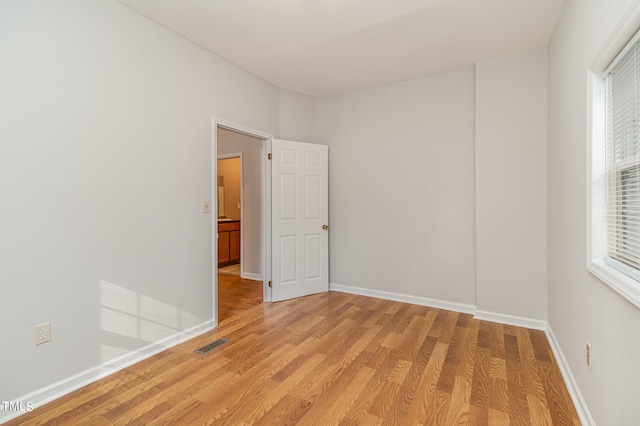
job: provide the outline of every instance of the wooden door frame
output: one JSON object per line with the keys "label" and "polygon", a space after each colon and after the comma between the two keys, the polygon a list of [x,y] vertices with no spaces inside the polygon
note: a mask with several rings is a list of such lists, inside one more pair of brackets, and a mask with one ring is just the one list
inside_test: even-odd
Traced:
{"label": "wooden door frame", "polygon": [[218,209],[217,202],[217,166],[218,152],[217,132],[219,128],[226,129],[262,140],[261,153],[262,175],[261,183],[262,195],[262,229],[261,268],[263,277],[263,302],[271,302],[271,289],[268,284],[271,276],[271,163],[268,158],[271,150],[273,135],[216,117],[212,117],[212,129],[211,182],[212,186],[211,191],[211,201],[212,221],[211,241],[212,245],[212,288],[213,320],[216,327],[218,323],[218,273],[217,258],[218,254],[217,239],[217,230],[218,224],[217,213]]}

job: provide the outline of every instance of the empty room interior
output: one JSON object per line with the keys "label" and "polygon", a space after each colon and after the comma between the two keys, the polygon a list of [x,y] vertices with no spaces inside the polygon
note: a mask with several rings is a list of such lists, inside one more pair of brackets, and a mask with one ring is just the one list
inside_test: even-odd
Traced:
{"label": "empty room interior", "polygon": [[640,420],[640,219],[639,66],[640,0],[426,0],[382,2],[340,1],[0,0],[0,424],[539,424],[632,425]]}

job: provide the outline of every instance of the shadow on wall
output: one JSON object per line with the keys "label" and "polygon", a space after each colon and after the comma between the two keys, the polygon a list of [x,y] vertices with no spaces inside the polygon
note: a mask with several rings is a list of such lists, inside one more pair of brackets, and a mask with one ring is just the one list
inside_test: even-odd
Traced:
{"label": "shadow on wall", "polygon": [[[198,324],[196,316],[188,312],[183,311],[173,306],[106,281],[100,281],[99,285],[100,309],[100,329],[106,333],[105,341],[113,341],[113,345],[101,344],[101,359],[102,363],[113,361],[117,358],[128,354],[133,350],[141,349],[140,342],[154,343]],[[130,342],[123,348],[125,342]]]}

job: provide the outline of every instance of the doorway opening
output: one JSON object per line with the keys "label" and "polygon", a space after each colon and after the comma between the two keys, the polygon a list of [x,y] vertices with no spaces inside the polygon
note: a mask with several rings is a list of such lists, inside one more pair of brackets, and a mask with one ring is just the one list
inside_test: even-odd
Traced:
{"label": "doorway opening", "polygon": [[[242,171],[241,234],[241,278],[262,281],[263,301],[267,302],[284,300],[329,291],[328,260],[328,147],[324,145],[276,139],[271,135],[213,118],[212,146],[212,198],[215,202],[214,211],[217,212],[217,155],[242,151]],[[218,264],[214,263],[213,294],[214,319],[218,319],[219,305]],[[214,258],[217,260],[219,227],[222,223],[214,213],[212,222],[215,235],[212,242]],[[257,181],[253,184],[249,183],[249,172],[255,173]],[[249,155],[256,159],[253,167],[249,163]],[[241,140],[253,153],[245,152]],[[226,140],[232,140],[231,147],[224,147]]]}
{"label": "doorway opening", "polygon": [[266,243],[269,239],[269,228],[264,224],[268,223],[270,206],[270,179],[268,179],[269,166],[266,161],[266,154],[270,149],[271,136],[230,123],[213,119],[213,147],[212,163],[214,188],[212,194],[215,205],[213,209],[214,299],[214,316],[219,322],[271,299],[268,284],[269,272],[269,249]]}

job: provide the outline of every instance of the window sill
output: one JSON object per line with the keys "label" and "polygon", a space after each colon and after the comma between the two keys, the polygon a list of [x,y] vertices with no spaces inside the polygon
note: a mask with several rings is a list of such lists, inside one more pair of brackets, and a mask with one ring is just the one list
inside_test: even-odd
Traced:
{"label": "window sill", "polygon": [[588,266],[588,271],[594,275],[635,306],[640,308],[640,282],[637,281],[623,273],[608,265],[602,260],[592,260]]}

